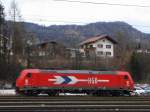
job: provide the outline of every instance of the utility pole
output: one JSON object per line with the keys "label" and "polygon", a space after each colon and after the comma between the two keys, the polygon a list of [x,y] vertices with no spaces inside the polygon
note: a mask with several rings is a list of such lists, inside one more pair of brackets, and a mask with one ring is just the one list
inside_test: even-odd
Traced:
{"label": "utility pole", "polygon": [[56,47],[57,43],[54,41],[51,42],[52,46],[52,53],[51,55],[54,59],[56,56]]}
{"label": "utility pole", "polygon": [[0,61],[5,61],[4,56],[5,58],[5,52],[4,54],[5,49],[4,51],[5,46],[4,48],[5,44],[5,39],[3,34],[4,24],[4,15],[3,11],[4,9],[2,5],[0,3]]}
{"label": "utility pole", "polygon": [[97,58],[96,49],[94,49],[94,59],[95,69],[97,69]]}
{"label": "utility pole", "polygon": [[31,68],[31,48],[30,48],[32,44],[32,43],[29,39],[27,42],[27,68]]}
{"label": "utility pole", "polygon": [[16,54],[14,53],[16,53],[15,46],[16,43],[15,42],[16,39],[15,38],[16,34],[15,36],[15,28],[16,16],[16,12],[15,5],[15,1],[13,1],[12,4],[13,16],[12,14],[13,18],[13,27],[12,31],[13,35],[12,33],[12,40],[11,38],[12,42],[12,51],[14,55],[14,58]]}
{"label": "utility pole", "polygon": [[75,69],[76,69],[80,68],[78,67],[79,61],[78,63],[79,59],[79,55],[78,57],[79,54],[77,50],[76,49],[75,47]]}

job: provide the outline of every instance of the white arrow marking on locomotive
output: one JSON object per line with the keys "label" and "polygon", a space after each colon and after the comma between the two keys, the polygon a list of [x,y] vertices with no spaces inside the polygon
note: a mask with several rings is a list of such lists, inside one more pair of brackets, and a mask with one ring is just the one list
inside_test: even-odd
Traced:
{"label": "white arrow marking on locomotive", "polygon": [[109,82],[111,80],[97,80],[97,82]]}
{"label": "white arrow marking on locomotive", "polygon": [[[63,77],[59,76],[55,76],[54,75],[55,79],[48,79],[48,81],[55,81],[54,85],[55,84],[62,84],[65,80]],[[78,82],[78,79],[76,77],[72,76],[67,76],[71,81],[67,84],[74,84]],[[86,79],[86,81],[87,81],[87,80]]]}
{"label": "white arrow marking on locomotive", "polygon": [[54,75],[55,79],[48,79],[48,81],[55,81],[54,85],[55,84],[60,84],[64,82],[65,81],[64,78],[63,78],[60,76],[55,76]]}
{"label": "white arrow marking on locomotive", "polygon": [[76,77],[72,76],[67,76],[72,80],[67,84],[74,84],[78,82],[79,81]]}
{"label": "white arrow marking on locomotive", "polygon": [[[71,81],[66,84],[74,84],[78,82],[86,82],[95,84],[99,82],[108,82],[111,80],[104,80],[100,79],[102,80],[97,80],[97,78],[93,78],[83,79],[78,79],[74,76],[67,76],[70,80]],[[55,84],[61,84],[67,80],[64,79],[67,79],[61,76],[55,76],[54,75],[55,79],[48,79],[48,81],[55,81],[54,85]]]}
{"label": "white arrow marking on locomotive", "polygon": [[64,78],[63,78],[60,76],[53,76],[56,78],[56,82],[53,84],[61,84],[65,81]]}

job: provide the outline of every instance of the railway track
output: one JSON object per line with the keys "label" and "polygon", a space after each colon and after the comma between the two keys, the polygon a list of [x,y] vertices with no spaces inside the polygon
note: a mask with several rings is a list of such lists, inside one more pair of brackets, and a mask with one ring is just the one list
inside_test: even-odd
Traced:
{"label": "railway track", "polygon": [[150,97],[99,97],[81,96],[68,96],[50,97],[44,96],[34,97],[30,97],[12,96],[0,96],[0,111],[3,112],[150,112]]}

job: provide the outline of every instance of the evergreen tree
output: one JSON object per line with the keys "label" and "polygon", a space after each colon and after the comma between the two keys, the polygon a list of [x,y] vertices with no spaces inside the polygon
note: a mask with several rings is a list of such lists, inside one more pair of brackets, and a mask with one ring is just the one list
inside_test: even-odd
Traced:
{"label": "evergreen tree", "polygon": [[131,57],[130,64],[130,70],[132,74],[133,79],[136,81],[140,82],[142,79],[142,72],[141,68],[143,68],[141,66],[140,59],[139,55],[135,53],[133,53]]}
{"label": "evergreen tree", "polygon": [[0,4],[0,27],[1,25],[1,28],[4,23],[4,11],[3,13],[4,9],[2,5],[3,4]]}

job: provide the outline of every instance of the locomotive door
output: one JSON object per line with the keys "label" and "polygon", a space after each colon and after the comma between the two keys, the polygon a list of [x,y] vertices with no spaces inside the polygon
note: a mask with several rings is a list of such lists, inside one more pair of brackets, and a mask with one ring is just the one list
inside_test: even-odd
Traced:
{"label": "locomotive door", "polygon": [[26,76],[25,81],[25,85],[28,86],[35,86],[36,84],[36,74],[32,73],[28,73]]}
{"label": "locomotive door", "polygon": [[121,87],[122,88],[129,88],[130,87],[130,83],[128,75],[124,75],[120,76],[121,78],[120,77],[121,81],[120,83]]}

